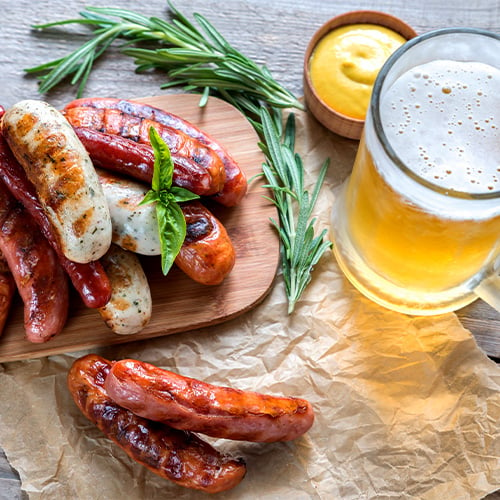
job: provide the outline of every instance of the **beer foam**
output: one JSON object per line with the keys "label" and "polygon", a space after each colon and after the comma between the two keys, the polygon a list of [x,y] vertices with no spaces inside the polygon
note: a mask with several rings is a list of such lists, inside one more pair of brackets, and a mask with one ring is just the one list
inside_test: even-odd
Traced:
{"label": "beer foam", "polygon": [[484,63],[437,60],[413,68],[400,76],[387,91],[381,101],[380,111],[384,130],[389,142],[400,159],[419,176],[447,190],[454,190],[474,194],[500,191],[500,70]]}

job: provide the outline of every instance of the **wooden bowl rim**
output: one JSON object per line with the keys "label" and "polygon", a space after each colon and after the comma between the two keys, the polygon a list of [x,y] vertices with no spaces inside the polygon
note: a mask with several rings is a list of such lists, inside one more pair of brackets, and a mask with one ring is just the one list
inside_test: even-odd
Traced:
{"label": "wooden bowl rim", "polygon": [[311,56],[319,41],[327,34],[338,27],[355,24],[373,24],[386,27],[398,33],[407,40],[417,36],[415,30],[408,24],[394,15],[374,10],[356,10],[340,14],[328,20],[315,32],[308,45],[305,53],[303,70],[304,78],[304,95],[306,103],[316,118],[325,126],[337,134],[354,139],[359,139],[364,125],[364,119],[353,118],[343,114],[328,106],[317,93],[311,81],[309,65]]}

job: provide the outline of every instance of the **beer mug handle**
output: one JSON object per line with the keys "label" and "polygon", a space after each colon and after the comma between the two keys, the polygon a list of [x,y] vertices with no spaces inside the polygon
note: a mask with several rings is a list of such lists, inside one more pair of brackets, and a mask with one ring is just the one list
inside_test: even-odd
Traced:
{"label": "beer mug handle", "polygon": [[474,293],[498,311],[500,311],[500,275],[493,275],[483,281],[479,286],[474,289]]}

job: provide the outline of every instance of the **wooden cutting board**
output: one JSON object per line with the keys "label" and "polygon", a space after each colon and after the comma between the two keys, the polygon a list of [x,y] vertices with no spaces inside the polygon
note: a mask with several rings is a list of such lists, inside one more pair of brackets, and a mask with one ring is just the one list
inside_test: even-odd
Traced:
{"label": "wooden cutting board", "polygon": [[[72,294],[68,321],[65,328],[58,336],[43,344],[33,344],[24,339],[23,306],[18,296],[15,301],[4,332],[0,338],[0,362],[39,357],[101,346],[105,346],[156,337],[199,328],[220,323],[244,313],[259,303],[269,292],[275,277],[279,260],[279,244],[276,232],[269,221],[270,217],[277,218],[275,207],[263,197],[267,194],[260,179],[250,183],[248,195],[238,207],[226,208],[212,203],[209,207],[225,226],[234,244],[236,253],[236,263],[231,273],[220,286],[206,286],[197,284],[176,268],[165,277],[161,273],[159,257],[141,258],[150,284],[153,302],[152,318],[148,326],[140,333],[126,336],[114,334],[106,327],[97,311],[85,307],[76,292]],[[264,157],[257,145],[258,138],[253,128],[240,112],[225,102],[212,97],[205,108],[198,107],[199,96],[188,94],[172,94],[140,99],[157,107],[163,108],[192,122],[223,144],[238,162],[249,179],[260,172]]]}

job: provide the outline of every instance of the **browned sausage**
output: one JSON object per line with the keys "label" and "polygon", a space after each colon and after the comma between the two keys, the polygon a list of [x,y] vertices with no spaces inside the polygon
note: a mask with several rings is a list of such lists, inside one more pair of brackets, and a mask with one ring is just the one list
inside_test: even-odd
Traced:
{"label": "browned sausage", "polygon": [[144,144],[150,144],[149,131],[151,127],[155,128],[168,146],[172,155],[184,156],[193,160],[209,172],[216,192],[223,188],[225,177],[225,170],[222,161],[212,150],[186,134],[151,120],[132,116],[115,109],[104,108],[100,109],[88,107],[75,107],[64,110],[64,114],[73,127],[83,127],[93,129],[107,134],[116,135]]}
{"label": "browned sausage", "polygon": [[202,284],[213,285],[220,284],[233,268],[235,261],[235,250],[225,228],[211,212],[201,203],[196,201],[181,204],[181,208],[185,218],[187,227],[185,240],[175,260],[177,266],[194,280]]}
{"label": "browned sausage", "polygon": [[111,294],[111,287],[108,278],[98,260],[84,264],[72,262],[64,256],[58,244],[58,239],[46,214],[38,198],[33,184],[29,181],[23,168],[17,161],[10,150],[1,132],[0,133],[0,177],[8,188],[11,193],[26,209],[37,223],[46,238],[57,253],[61,263],[86,306],[92,308],[102,307],[109,301]]}
{"label": "browned sausage", "polygon": [[0,249],[4,256],[12,273],[17,288],[24,303],[24,323],[27,339],[32,342],[37,343],[45,342],[60,332],[65,324],[68,312],[69,296],[66,276],[53,249],[42,234],[38,226],[24,208],[14,199],[5,185],[0,182]]}
{"label": "browned sausage", "polygon": [[105,387],[110,397],[120,405],[143,417],[168,424],[177,429],[187,429],[220,438],[261,442],[287,441],[295,439],[306,432],[313,425],[314,414],[310,403],[304,399],[272,396],[225,387],[214,386],[195,379],[185,377],[144,362],[129,359],[114,362],[105,382]]}
{"label": "browned sausage", "polygon": [[108,327],[115,333],[127,335],[140,332],[150,321],[152,309],[152,302],[149,284],[137,255],[112,244],[106,255],[101,258],[103,264],[112,286],[112,295],[110,301],[103,308],[99,308],[98,311]]}
{"label": "browned sausage", "polygon": [[[80,127],[74,127],[75,132],[84,146],[93,162],[94,166],[129,176],[137,180],[151,184],[154,167],[154,155],[152,147],[148,144],[138,143],[118,135],[107,134],[90,128]],[[190,158],[179,155],[171,155],[174,165],[173,184],[186,189],[200,196],[212,195],[220,189],[219,180],[214,180],[206,169]]]}
{"label": "browned sausage", "polygon": [[111,243],[111,223],[108,207],[96,173],[88,154],[76,135],[72,127],[60,112],[46,102],[35,100],[23,100],[9,108],[2,117],[1,126],[3,134],[12,152],[25,171],[28,178],[35,188],[37,195],[58,239],[58,245],[65,256],[73,262],[86,263],[97,260],[105,254]]}
{"label": "browned sausage", "polygon": [[89,354],[75,361],[68,374],[68,386],[75,402],[85,416],[92,422],[108,437],[125,451],[127,455],[153,472],[182,486],[213,493],[227,490],[237,485],[245,474],[246,468],[243,462],[223,455],[192,433],[175,430],[168,426],[142,418],[116,404],[108,395],[104,387],[104,381],[112,364],[105,359],[94,354]]}
{"label": "browned sausage", "polygon": [[[235,262],[235,252],[231,241],[223,225],[199,202],[181,203],[181,208],[186,221],[186,236],[176,260],[177,265],[190,277],[200,283],[208,285],[220,283],[230,272]],[[145,197],[148,189],[145,185],[113,173],[98,169],[99,178],[109,206],[113,227],[113,242],[125,249],[144,255],[160,255],[161,248],[156,208],[153,204],[139,205],[140,201]]]}
{"label": "browned sausage", "polygon": [[82,98],[70,102],[64,109],[79,107],[93,107],[99,109],[115,109],[133,116],[154,121],[182,132],[194,138],[214,151],[223,162],[226,176],[224,187],[213,199],[226,206],[235,206],[243,199],[247,191],[247,183],[246,176],[234,159],[222,145],[193,124],[172,113],[146,104],[134,101],[112,98]]}
{"label": "browned sausage", "polygon": [[0,255],[0,335],[3,332],[13,299],[16,289],[16,285],[7,263],[3,255]]}

